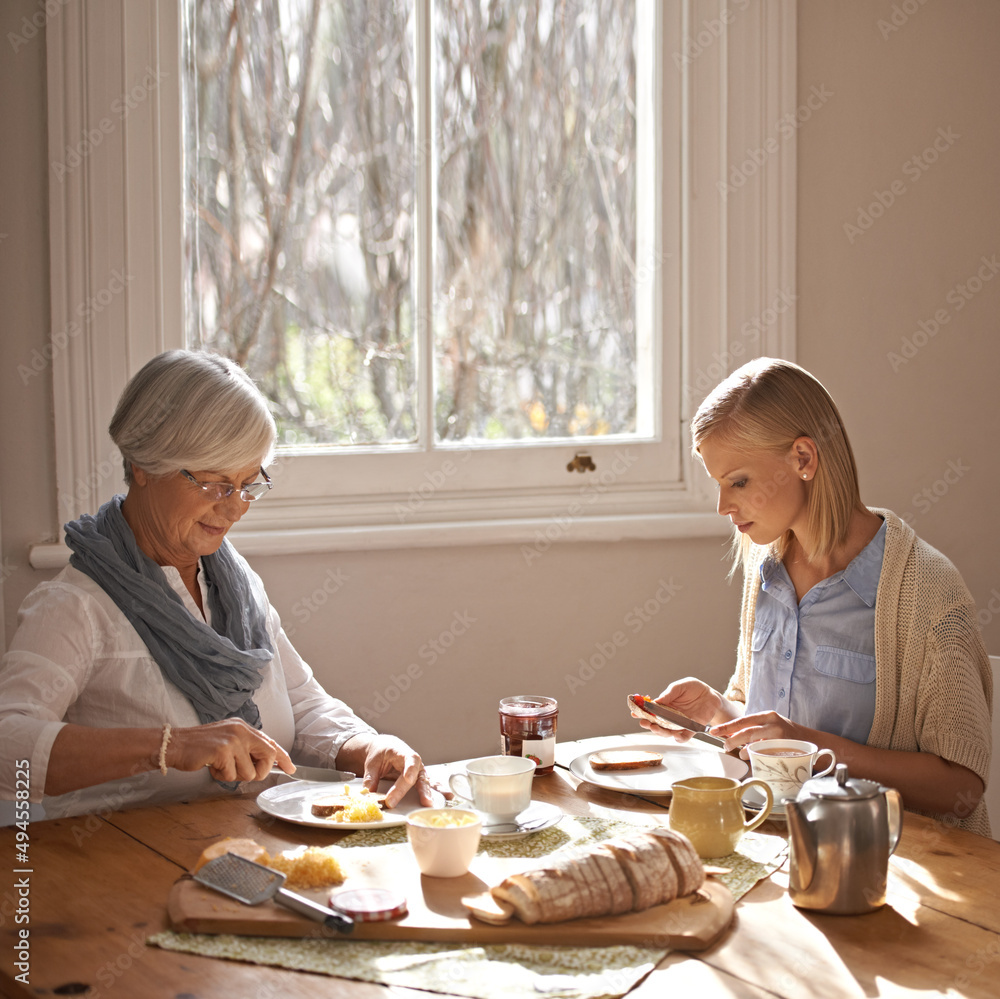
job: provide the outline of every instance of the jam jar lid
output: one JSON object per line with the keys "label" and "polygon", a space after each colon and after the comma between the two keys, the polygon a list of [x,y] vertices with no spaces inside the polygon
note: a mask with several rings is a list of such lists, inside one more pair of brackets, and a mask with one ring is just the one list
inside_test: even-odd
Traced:
{"label": "jam jar lid", "polygon": [[539,695],[519,695],[502,698],[499,703],[500,711],[506,714],[530,716],[546,714],[557,709],[558,703],[555,698]]}
{"label": "jam jar lid", "polygon": [[336,890],[329,895],[329,906],[361,922],[376,922],[387,921],[399,918],[407,914],[406,899],[400,892],[389,889],[371,887],[355,889]]}

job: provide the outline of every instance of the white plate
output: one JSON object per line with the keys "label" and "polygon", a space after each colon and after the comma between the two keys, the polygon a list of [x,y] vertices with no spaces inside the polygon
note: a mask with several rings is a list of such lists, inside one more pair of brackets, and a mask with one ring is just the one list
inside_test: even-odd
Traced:
{"label": "white plate", "polygon": [[[421,806],[416,790],[411,788],[394,809],[384,812],[382,821],[371,822],[338,822],[330,818],[318,818],[311,813],[311,804],[318,799],[337,794],[345,785],[352,788],[360,788],[364,786],[363,778],[346,782],[316,782],[294,781],[283,783],[267,789],[259,794],[256,800],[258,805],[266,814],[300,825],[349,832],[364,829],[376,829],[405,824],[407,813]],[[380,790],[385,791],[392,786],[391,782],[383,781]]]}
{"label": "white plate", "polygon": [[526,810],[520,813],[517,817],[518,828],[514,830],[505,829],[505,831],[489,832],[484,825],[482,837],[491,840],[520,838],[549,828],[558,823],[563,817],[563,812],[554,804],[538,801],[533,801]]}
{"label": "white plate", "polygon": [[[754,811],[760,811],[764,804],[765,800],[764,796],[758,788],[754,786],[747,789],[743,795],[742,802],[746,809]],[[786,817],[785,805],[775,799],[770,815],[776,817]]]}
{"label": "white plate", "polygon": [[655,767],[625,771],[608,771],[594,770],[589,763],[589,758],[597,749],[583,754],[572,761],[569,769],[578,778],[601,788],[646,796],[671,796],[671,783],[691,777],[704,776],[720,776],[731,777],[741,781],[749,775],[749,763],[702,745],[675,745],[658,742],[624,746],[618,745],[605,747],[616,750],[627,749],[661,754],[662,762]]}

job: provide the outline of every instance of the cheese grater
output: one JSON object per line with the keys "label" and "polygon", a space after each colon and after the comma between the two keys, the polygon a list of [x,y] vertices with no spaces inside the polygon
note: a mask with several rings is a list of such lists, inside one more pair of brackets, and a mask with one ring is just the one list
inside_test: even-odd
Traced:
{"label": "cheese grater", "polygon": [[227,853],[207,863],[193,875],[195,881],[248,905],[256,905],[270,899],[300,914],[308,917],[344,934],[351,933],[354,927],[354,920],[283,887],[286,875],[233,853]]}

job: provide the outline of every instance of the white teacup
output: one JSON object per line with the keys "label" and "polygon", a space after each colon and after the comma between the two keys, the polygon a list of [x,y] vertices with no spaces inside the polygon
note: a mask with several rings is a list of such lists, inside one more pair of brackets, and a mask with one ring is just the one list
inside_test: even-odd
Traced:
{"label": "white teacup", "polygon": [[[836,763],[835,753],[827,748],[820,749],[816,744],[806,741],[783,739],[769,739],[751,743],[747,745],[753,777],[765,781],[772,788],[775,804],[779,803],[785,798],[796,798],[803,783],[814,776],[824,776],[832,771]],[[815,775],[813,769],[818,758],[825,754],[829,756],[829,764]]]}
{"label": "white teacup", "polygon": [[449,779],[449,787],[459,798],[472,803],[475,809],[486,814],[490,824],[510,823],[514,821],[517,815],[529,807],[531,800],[532,782],[536,766],[533,760],[521,757],[503,756],[492,756],[474,760],[466,764],[465,773],[453,774]]}

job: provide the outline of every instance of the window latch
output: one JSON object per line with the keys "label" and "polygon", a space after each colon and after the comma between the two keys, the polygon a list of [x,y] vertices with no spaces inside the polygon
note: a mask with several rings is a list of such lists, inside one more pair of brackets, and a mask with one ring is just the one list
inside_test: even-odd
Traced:
{"label": "window latch", "polygon": [[590,455],[586,452],[577,452],[567,466],[567,471],[571,472],[575,471],[581,473],[588,471],[595,471],[596,467]]}

